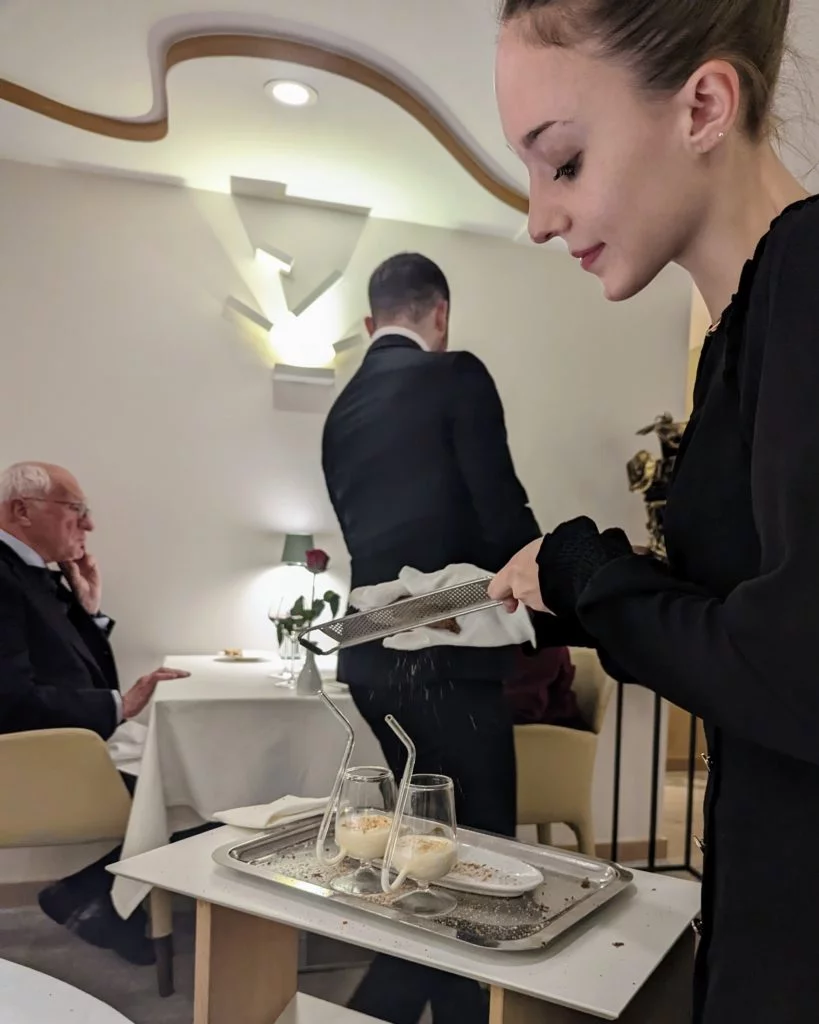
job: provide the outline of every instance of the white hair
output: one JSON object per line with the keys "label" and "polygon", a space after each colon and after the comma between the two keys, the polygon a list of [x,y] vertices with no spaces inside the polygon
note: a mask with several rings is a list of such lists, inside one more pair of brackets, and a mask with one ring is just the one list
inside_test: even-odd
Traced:
{"label": "white hair", "polygon": [[50,474],[43,466],[33,463],[17,463],[4,470],[0,475],[0,504],[19,498],[46,497],[52,490],[52,480]]}

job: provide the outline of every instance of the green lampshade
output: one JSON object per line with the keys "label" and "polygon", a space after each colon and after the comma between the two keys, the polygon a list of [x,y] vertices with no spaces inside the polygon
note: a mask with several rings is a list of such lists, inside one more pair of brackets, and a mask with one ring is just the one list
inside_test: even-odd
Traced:
{"label": "green lampshade", "polygon": [[286,534],[281,562],[286,565],[293,565],[306,566],[307,562],[306,553],[315,547],[314,538],[312,534]]}

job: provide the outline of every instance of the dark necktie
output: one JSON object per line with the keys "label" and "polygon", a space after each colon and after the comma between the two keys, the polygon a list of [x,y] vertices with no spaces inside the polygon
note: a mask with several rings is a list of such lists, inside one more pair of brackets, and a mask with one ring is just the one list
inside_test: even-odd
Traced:
{"label": "dark necktie", "polygon": [[36,567],[32,567],[32,572],[36,573],[37,577],[48,592],[52,594],[64,605],[66,611],[72,602],[72,593],[67,587],[63,586],[63,573],[59,570],[51,570],[47,568]]}

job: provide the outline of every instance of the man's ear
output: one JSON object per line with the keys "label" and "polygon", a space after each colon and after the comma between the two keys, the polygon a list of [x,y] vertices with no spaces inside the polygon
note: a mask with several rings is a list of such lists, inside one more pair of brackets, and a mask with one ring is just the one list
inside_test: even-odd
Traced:
{"label": "man's ear", "polygon": [[436,306],[435,311],[435,328],[445,335],[447,331],[449,318],[449,302],[445,300],[441,300]]}
{"label": "man's ear", "polygon": [[15,520],[26,526],[31,526],[31,521],[28,512],[28,506],[26,500],[22,498],[13,498],[9,504],[12,515]]}

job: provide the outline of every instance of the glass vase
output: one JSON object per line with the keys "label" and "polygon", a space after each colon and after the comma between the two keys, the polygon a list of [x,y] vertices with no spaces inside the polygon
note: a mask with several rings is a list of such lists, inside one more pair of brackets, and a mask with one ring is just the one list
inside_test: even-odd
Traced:
{"label": "glass vase", "polygon": [[286,632],[278,646],[278,651],[281,661],[281,667],[274,675],[279,685],[295,690],[296,683],[303,664],[304,650],[299,643],[296,635]]}

